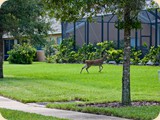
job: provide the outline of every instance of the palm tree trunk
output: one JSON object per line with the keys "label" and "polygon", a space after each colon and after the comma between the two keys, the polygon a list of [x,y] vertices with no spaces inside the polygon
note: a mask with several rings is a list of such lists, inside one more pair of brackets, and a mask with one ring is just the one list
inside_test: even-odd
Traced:
{"label": "palm tree trunk", "polygon": [[3,78],[3,44],[2,33],[4,33],[0,31],[0,78]]}
{"label": "palm tree trunk", "polygon": [[130,43],[130,39],[131,29],[128,23],[130,23],[130,15],[129,8],[126,7],[124,17],[125,26],[124,27],[124,55],[123,70],[122,85],[122,105],[126,105],[127,106],[131,104],[130,89],[130,48],[131,50]]}

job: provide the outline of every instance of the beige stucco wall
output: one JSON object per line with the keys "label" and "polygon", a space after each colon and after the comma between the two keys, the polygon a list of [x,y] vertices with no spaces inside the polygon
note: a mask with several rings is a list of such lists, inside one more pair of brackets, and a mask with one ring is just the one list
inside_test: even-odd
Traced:
{"label": "beige stucco wall", "polygon": [[45,39],[50,40],[54,40],[56,45],[57,43],[57,39],[60,37],[62,37],[61,33],[56,33],[58,34],[49,34],[47,38]]}

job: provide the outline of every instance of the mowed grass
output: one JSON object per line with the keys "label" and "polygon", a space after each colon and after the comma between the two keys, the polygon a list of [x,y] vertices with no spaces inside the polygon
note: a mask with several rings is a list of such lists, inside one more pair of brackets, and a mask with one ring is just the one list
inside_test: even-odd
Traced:
{"label": "mowed grass", "polygon": [[[41,63],[37,62],[30,65],[20,65],[8,64],[8,62],[4,62],[4,72],[5,78],[0,80],[0,95],[6,96],[10,98],[18,100],[26,103],[31,102],[40,102],[71,101],[78,100],[84,103],[97,103],[117,101],[121,101],[122,77],[122,65],[109,65],[105,64],[103,69],[101,73],[98,72],[99,67],[91,67],[89,70],[89,74],[84,70],[80,75],[80,71],[83,65],[84,64],[55,64]],[[160,80],[158,80],[158,70],[160,70],[160,67],[152,66],[131,66],[131,97],[132,101],[160,101]],[[63,109],[68,109],[80,111],[85,112],[89,112],[101,114],[111,115],[132,118],[139,120],[148,120],[156,117],[160,111],[160,106],[150,106],[149,109],[145,106],[143,107],[139,107],[107,108],[86,107],[82,108],[78,107],[74,104],[66,103],[64,104],[49,104],[48,107],[58,108]],[[153,111],[153,113],[149,114],[150,111]],[[124,112],[128,112],[127,114]]]}
{"label": "mowed grass", "polygon": [[7,119],[8,120],[66,120],[64,119],[60,119],[49,116],[44,116],[36,114],[31,113],[27,113],[19,111],[5,109],[1,109],[0,107],[0,113],[2,114],[3,118]]}
{"label": "mowed grass", "polygon": [[[34,63],[31,65],[18,65],[8,64],[8,62],[4,62],[4,72],[5,78],[0,80],[0,94],[17,100],[25,102],[60,101],[80,100],[84,101],[95,102],[118,101],[121,101],[121,91],[122,87],[121,83],[122,75],[122,65],[104,65],[104,69],[100,74],[98,71],[99,67],[91,67],[89,70],[89,74],[84,70],[82,74],[80,74],[81,67],[84,65],[80,64],[56,64],[38,63]],[[160,67],[144,66],[131,66],[131,92],[132,100],[145,100],[149,101],[152,100],[156,101],[160,101],[160,82],[158,79],[158,71]]]}

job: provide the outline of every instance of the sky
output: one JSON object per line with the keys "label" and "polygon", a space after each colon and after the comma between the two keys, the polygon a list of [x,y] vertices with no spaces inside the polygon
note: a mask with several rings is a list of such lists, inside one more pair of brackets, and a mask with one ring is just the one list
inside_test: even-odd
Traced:
{"label": "sky", "polygon": [[160,0],[155,0],[159,5],[160,5]]}
{"label": "sky", "polygon": [[0,0],[0,6],[4,1],[6,0]]}

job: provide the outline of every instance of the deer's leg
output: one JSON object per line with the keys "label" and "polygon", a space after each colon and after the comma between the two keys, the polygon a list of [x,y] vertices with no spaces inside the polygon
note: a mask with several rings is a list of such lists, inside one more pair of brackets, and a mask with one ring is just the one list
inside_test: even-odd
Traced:
{"label": "deer's leg", "polygon": [[87,73],[89,73],[88,68],[89,70],[90,66],[87,66],[86,69]]}
{"label": "deer's leg", "polygon": [[103,68],[103,66],[101,64],[99,67],[99,71],[100,73]]}
{"label": "deer's leg", "polygon": [[86,63],[82,68],[80,72],[81,74],[83,70],[83,69],[88,67],[87,66]]}

